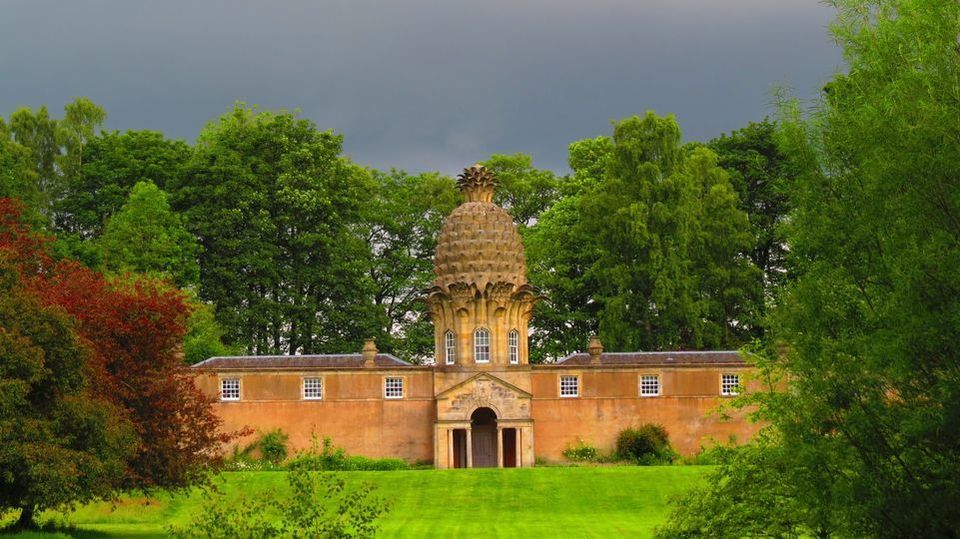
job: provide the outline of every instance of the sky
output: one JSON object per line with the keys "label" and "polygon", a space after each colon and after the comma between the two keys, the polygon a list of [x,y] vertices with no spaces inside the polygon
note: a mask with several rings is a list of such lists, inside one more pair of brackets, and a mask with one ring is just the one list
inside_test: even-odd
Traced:
{"label": "sky", "polygon": [[267,109],[298,110],[302,116],[344,135],[344,152],[358,163],[384,169],[455,172],[494,153],[529,153],[537,167],[566,172],[567,146],[574,141],[612,133],[612,121],[651,110],[676,115],[686,140],[707,140],[773,114],[773,89],[787,86],[797,98],[810,99],[844,63],[826,28],[834,12],[816,0],[356,0],[332,1],[302,0],[247,1],[239,0],[89,0],[83,1],[5,0],[0,18],[0,115],[6,117],[18,107],[46,105],[59,117],[62,106],[76,96],[88,96],[106,109],[108,130],[153,129],[192,143],[205,124],[225,113],[238,100]]}

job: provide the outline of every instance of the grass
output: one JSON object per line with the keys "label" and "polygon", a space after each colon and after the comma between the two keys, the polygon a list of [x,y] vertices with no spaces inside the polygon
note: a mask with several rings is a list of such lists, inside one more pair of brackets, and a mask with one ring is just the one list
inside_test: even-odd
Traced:
{"label": "grass", "polygon": [[[663,521],[670,496],[698,483],[708,468],[700,466],[547,467],[527,469],[423,470],[376,472],[343,472],[348,482],[369,481],[378,486],[377,493],[391,501],[391,511],[382,522],[382,537],[516,536],[551,537],[559,535],[584,537],[649,536],[655,526]],[[186,522],[202,506],[203,493],[196,491],[187,496],[159,495],[153,498],[127,497],[116,504],[91,504],[69,514],[45,513],[43,517],[63,526],[61,534],[45,533],[18,534],[10,537],[163,537],[165,524]],[[230,497],[283,495],[288,489],[284,472],[230,472],[224,474],[220,488]]]}

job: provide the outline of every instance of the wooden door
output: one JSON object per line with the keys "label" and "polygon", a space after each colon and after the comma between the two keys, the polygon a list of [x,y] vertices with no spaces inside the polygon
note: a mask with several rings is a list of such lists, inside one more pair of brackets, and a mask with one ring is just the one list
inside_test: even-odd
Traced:
{"label": "wooden door", "polygon": [[495,426],[478,426],[473,428],[472,433],[472,440],[473,452],[472,463],[474,468],[493,467],[497,467],[497,434]]}

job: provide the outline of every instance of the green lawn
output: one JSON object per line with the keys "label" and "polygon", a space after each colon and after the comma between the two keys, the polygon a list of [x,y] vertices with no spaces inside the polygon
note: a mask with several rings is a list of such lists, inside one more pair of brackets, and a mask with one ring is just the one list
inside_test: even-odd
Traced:
{"label": "green lawn", "polygon": [[[697,483],[708,468],[699,466],[626,467],[546,467],[527,469],[426,470],[378,472],[345,472],[348,482],[370,481],[378,486],[378,494],[392,500],[392,509],[383,522],[383,537],[564,536],[589,537],[646,536],[664,519],[667,500],[671,495]],[[201,507],[202,495],[196,492],[188,496],[161,495],[155,498],[125,498],[114,507],[109,504],[93,504],[68,515],[56,517],[79,529],[81,537],[155,537],[163,535],[164,525],[169,522],[183,522]],[[285,473],[279,472],[234,472],[224,474],[223,490],[231,497],[283,495],[287,489]],[[54,534],[23,534],[16,537],[50,537]]]}

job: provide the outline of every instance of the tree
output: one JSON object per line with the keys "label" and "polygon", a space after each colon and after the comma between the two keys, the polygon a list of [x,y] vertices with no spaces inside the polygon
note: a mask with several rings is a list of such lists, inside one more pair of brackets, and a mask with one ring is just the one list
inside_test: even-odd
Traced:
{"label": "tree", "polygon": [[[83,145],[92,138],[107,116],[105,111],[86,97],[78,97],[64,107],[64,118],[59,120],[50,117],[46,107],[42,106],[35,112],[28,108],[20,108],[11,115],[8,129],[14,141],[29,149],[37,184],[35,189],[41,195],[35,202],[40,205],[34,209],[46,218],[49,224],[57,221],[56,208],[66,192],[66,185],[78,175],[82,161]],[[27,203],[34,203],[33,197],[29,197]]]}
{"label": "tree", "polygon": [[60,158],[59,167],[65,178],[75,178],[78,174],[83,162],[83,152],[85,143],[94,137],[96,129],[102,125],[106,118],[106,111],[87,97],[78,97],[64,107],[64,116],[58,125],[58,144],[64,148],[63,154]]}
{"label": "tree", "polygon": [[31,190],[39,194],[35,200],[33,196],[27,198],[25,202],[32,202],[38,204],[35,210],[49,220],[51,216],[52,206],[62,190],[62,182],[55,165],[61,152],[57,137],[57,121],[49,116],[46,106],[41,106],[35,114],[30,108],[20,108],[11,115],[8,129],[14,141],[29,151],[29,156],[37,186]]}
{"label": "tree", "polygon": [[216,320],[214,307],[192,296],[189,301],[191,315],[187,322],[187,331],[184,337],[183,350],[185,364],[191,365],[212,357],[239,354],[242,350],[228,346],[223,341],[226,332]]}
{"label": "tree", "polygon": [[730,173],[730,181],[738,195],[740,209],[747,213],[756,241],[750,256],[754,264],[763,271],[768,298],[783,285],[787,277],[786,259],[787,252],[782,230],[782,225],[788,213],[787,195],[789,171],[787,158],[776,144],[776,124],[766,119],[758,123],[751,122],[745,127],[712,140],[706,145],[717,154],[719,166]]}
{"label": "tree", "polygon": [[221,445],[234,437],[219,430],[222,421],[212,412],[211,401],[194,385],[194,375],[182,362],[180,351],[188,312],[183,293],[163,282],[135,276],[126,276],[110,280],[74,261],[52,259],[50,247],[53,239],[33,232],[21,221],[19,206],[5,199],[0,201],[0,249],[8,253],[18,272],[25,290],[43,306],[58,308],[76,320],[76,332],[91,351],[83,369],[91,375],[90,391],[95,397],[112,403],[132,426],[136,436],[136,451],[126,463],[124,482],[125,487],[180,487],[195,483],[203,477]]}
{"label": "tree", "polygon": [[[808,522],[790,525],[789,533],[846,536],[907,537],[957,537],[960,524],[960,422],[960,301],[960,198],[960,146],[949,142],[959,138],[957,87],[960,69],[956,38],[960,31],[960,4],[952,1],[885,0],[879,1],[832,2],[839,12],[832,32],[844,50],[849,70],[833,78],[813,112],[805,118],[795,106],[785,105],[779,138],[796,174],[789,191],[791,211],[786,234],[794,275],[771,319],[771,342],[779,342],[781,353],[762,360],[781,381],[782,390],[758,396],[759,416],[775,429],[772,446],[759,445],[753,454],[709,483],[710,492],[726,492],[727,515],[748,514],[750,500],[761,500],[771,521],[798,507],[825,515],[823,529]],[[783,454],[795,469],[828,471],[830,481],[810,495],[810,482],[784,481],[781,490],[768,496],[741,469],[762,464]],[[688,510],[677,506],[672,522],[689,519]],[[746,528],[733,528],[732,534],[748,535]]]}
{"label": "tree", "polygon": [[494,201],[509,212],[522,230],[532,225],[537,219],[556,199],[558,182],[553,172],[534,168],[532,164],[532,156],[520,153],[512,155],[495,154],[482,163],[499,181]]}
{"label": "tree", "polygon": [[12,140],[8,136],[0,118],[0,198],[18,198],[29,208],[29,212],[36,223],[41,222],[38,210],[43,204],[43,195],[38,186],[36,172],[34,168],[30,149]]}
{"label": "tree", "polygon": [[151,182],[140,182],[134,186],[125,205],[106,221],[103,234],[97,241],[104,267],[111,272],[132,271],[168,277],[179,287],[196,285],[199,279],[199,267],[197,261],[199,247],[194,237],[184,228],[179,216],[171,211],[166,194]]}
{"label": "tree", "polygon": [[759,271],[742,255],[753,247],[746,215],[737,208],[737,198],[726,173],[717,166],[716,155],[703,147],[685,153],[680,146],[680,131],[673,117],[661,118],[649,112],[644,118],[632,117],[615,124],[613,140],[606,142],[596,139],[570,145],[574,177],[560,188],[572,194],[545,212],[528,236],[532,280],[542,286],[548,299],[539,309],[535,341],[552,352],[567,353],[583,346],[589,332],[597,331],[611,350],[669,350],[687,348],[735,347],[750,338],[756,323],[757,304],[761,301]]}
{"label": "tree", "polygon": [[57,308],[41,306],[23,287],[17,269],[9,261],[10,251],[0,248],[0,470],[0,509],[20,509],[19,527],[33,527],[33,518],[38,510],[111,497],[124,477],[127,459],[134,451],[136,439],[129,423],[114,405],[94,392],[87,374],[86,362],[90,352],[75,332],[75,322]]}
{"label": "tree", "polygon": [[364,236],[372,259],[369,268],[369,276],[374,286],[373,302],[383,310],[388,327],[384,327],[380,334],[387,338],[378,347],[416,360],[432,357],[434,342],[434,330],[423,303],[419,301],[433,279],[433,258],[438,234],[444,219],[462,200],[452,179],[435,173],[427,173],[411,176],[401,171],[392,170],[388,173],[371,171],[377,186],[364,211]]}
{"label": "tree", "polygon": [[382,313],[372,300],[373,285],[368,277],[370,256],[361,234],[361,209],[373,190],[369,173],[340,156],[342,138],[330,132],[319,132],[314,124],[289,113],[258,112],[238,103],[233,110],[205,128],[183,177],[168,185],[175,209],[183,213],[188,229],[199,238],[202,249],[200,298],[216,304],[218,319],[227,331],[227,344],[238,344],[255,353],[310,353],[359,349],[363,339],[378,333],[383,326]]}
{"label": "tree", "polygon": [[127,201],[131,189],[140,182],[151,182],[163,190],[172,179],[179,178],[191,154],[191,148],[183,141],[166,139],[159,131],[143,131],[101,132],[98,136],[87,140],[83,148],[83,160],[78,173],[66,181],[64,197],[58,203],[56,228],[61,235],[66,234],[84,240],[96,238],[101,234],[106,220],[118,210]]}

